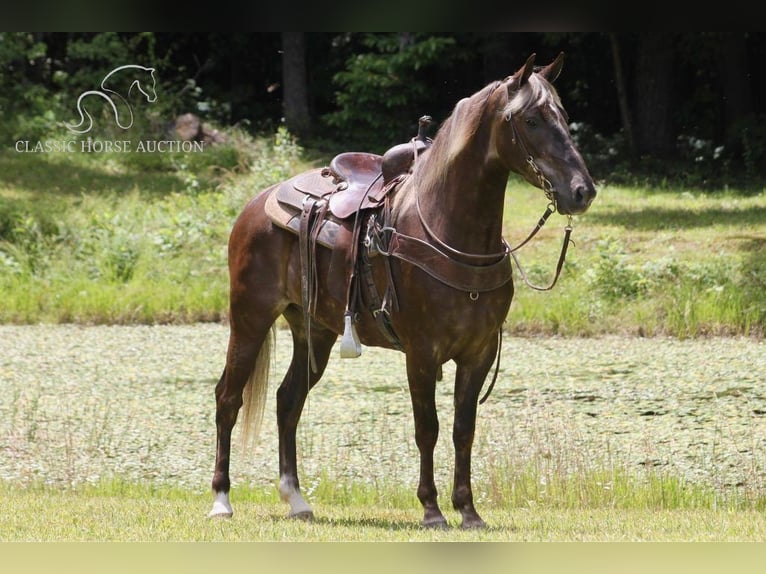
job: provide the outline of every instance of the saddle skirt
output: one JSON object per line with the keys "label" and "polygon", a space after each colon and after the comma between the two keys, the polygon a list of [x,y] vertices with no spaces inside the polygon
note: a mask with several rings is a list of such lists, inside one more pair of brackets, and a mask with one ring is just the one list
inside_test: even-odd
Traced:
{"label": "saddle skirt", "polygon": [[329,212],[339,220],[350,218],[359,210],[378,206],[385,195],[381,168],[383,156],[358,152],[348,152],[336,156],[328,167],[302,173],[280,184],[274,193],[278,202],[289,208],[301,211],[307,198],[318,200],[326,199],[329,203]]}
{"label": "saddle skirt", "polygon": [[[285,203],[278,198],[278,193],[279,187],[265,192],[269,194],[265,204],[265,212],[274,224],[297,235],[299,232],[301,211],[291,203]],[[325,218],[317,235],[317,242],[327,248],[333,249],[342,223],[334,218]],[[296,193],[295,199],[302,202],[305,195],[298,197]]]}

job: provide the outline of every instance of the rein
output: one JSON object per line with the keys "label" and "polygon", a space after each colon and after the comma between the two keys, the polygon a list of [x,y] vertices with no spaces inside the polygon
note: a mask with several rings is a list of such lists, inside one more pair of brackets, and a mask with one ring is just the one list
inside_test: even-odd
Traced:
{"label": "rein", "polygon": [[522,279],[529,288],[539,291],[550,291],[558,281],[566,256],[569,244],[571,240],[572,226],[572,216],[568,215],[568,222],[565,228],[565,232],[561,250],[554,277],[551,283],[545,287],[537,286],[529,280],[521,265],[516,252],[533,238],[545,224],[550,216],[556,211],[556,191],[552,183],[545,175],[534,159],[516,127],[516,124],[510,112],[505,115],[505,120],[510,123],[513,135],[513,142],[519,145],[526,156],[526,161],[539,180],[540,186],[549,202],[544,213],[533,230],[523,241],[513,248],[509,252],[519,270]]}
{"label": "rein", "polygon": [[[469,260],[483,260],[503,258],[510,255],[513,259],[525,284],[533,290],[542,291],[549,291],[555,286],[561,274],[570,242],[575,243],[571,240],[572,226],[572,215],[568,216],[568,222],[564,230],[564,237],[554,276],[550,284],[544,287],[536,285],[530,281],[520,262],[516,252],[529,242],[540,230],[557,208],[556,191],[552,183],[545,175],[534,159],[520,134],[510,113],[503,118],[510,123],[513,135],[513,142],[518,144],[526,156],[526,162],[530,167],[539,180],[540,186],[549,202],[543,214],[536,225],[526,238],[513,248],[501,237],[504,251],[487,254],[477,254],[461,251],[449,245],[438,237],[426,221],[421,208],[418,194],[416,194],[416,210],[421,224],[429,236],[443,249],[450,253]],[[449,257],[446,253],[444,257]]]}
{"label": "rein", "polygon": [[418,216],[421,224],[429,236],[441,247],[451,253],[459,256],[463,258],[476,260],[504,258],[512,251],[510,247],[507,243],[504,238],[500,238],[505,249],[501,252],[486,254],[474,254],[461,251],[452,247],[439,238],[431,229],[423,216],[419,200],[419,194],[416,193],[416,207]]}

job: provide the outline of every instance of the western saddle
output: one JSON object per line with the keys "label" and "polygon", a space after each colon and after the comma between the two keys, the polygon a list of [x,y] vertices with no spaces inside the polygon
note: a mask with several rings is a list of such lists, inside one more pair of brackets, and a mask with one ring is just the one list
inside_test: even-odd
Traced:
{"label": "western saddle", "polygon": [[354,324],[361,298],[360,287],[365,287],[365,299],[383,334],[395,348],[401,349],[401,344],[389,321],[388,304],[397,304],[391,280],[382,301],[372,278],[372,272],[367,251],[359,249],[362,223],[369,213],[377,213],[385,206],[388,195],[411,171],[415,160],[430,147],[432,140],[425,135],[432,119],[427,115],[419,119],[418,134],[408,142],[394,146],[382,155],[360,152],[345,152],[334,157],[328,167],[312,170],[296,176],[276,186],[267,198],[266,212],[275,224],[299,236],[302,302],[309,344],[309,360],[312,371],[317,369],[310,337],[311,318],[315,312],[317,287],[316,253],[317,243],[332,250],[328,286],[331,295],[345,304],[343,336],[341,340],[341,357],[352,358],[361,355],[361,347]]}

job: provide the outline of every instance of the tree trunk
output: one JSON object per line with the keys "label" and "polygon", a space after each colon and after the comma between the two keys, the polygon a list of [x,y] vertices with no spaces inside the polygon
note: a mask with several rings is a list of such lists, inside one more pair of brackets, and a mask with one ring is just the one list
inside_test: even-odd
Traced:
{"label": "tree trunk", "polygon": [[737,145],[740,141],[741,121],[754,112],[751,85],[751,80],[748,70],[746,54],[745,33],[739,32],[723,33],[721,39],[721,67],[724,107],[724,138],[727,145]]}
{"label": "tree trunk", "polygon": [[672,129],[670,112],[672,108],[673,92],[673,71],[674,37],[672,33],[656,32],[650,32],[639,35],[636,68],[635,96],[636,142],[639,155],[649,155],[662,160],[673,154],[674,147],[674,135]]}
{"label": "tree trunk", "polygon": [[622,127],[625,138],[631,158],[635,156],[636,147],[630,114],[630,109],[627,95],[627,91],[623,69],[619,43],[616,33],[609,33],[613,63],[613,67]]}
{"label": "tree trunk", "polygon": [[283,75],[283,109],[285,124],[290,132],[299,137],[309,135],[311,128],[311,120],[309,110],[305,56],[305,37],[303,32],[282,32],[283,63],[282,67]]}

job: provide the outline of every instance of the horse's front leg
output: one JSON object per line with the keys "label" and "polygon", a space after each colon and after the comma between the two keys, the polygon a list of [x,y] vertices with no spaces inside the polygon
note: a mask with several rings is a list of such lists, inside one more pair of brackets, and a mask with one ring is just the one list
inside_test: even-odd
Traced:
{"label": "horse's front leg", "polygon": [[479,358],[465,362],[458,362],[455,383],[455,411],[453,429],[453,440],[455,451],[455,466],[452,499],[453,507],[462,514],[462,528],[483,528],[485,523],[477,512],[474,506],[471,482],[471,458],[479,394],[494,359],[498,342],[493,343],[487,345]]}
{"label": "horse's front leg", "polygon": [[420,454],[420,475],[417,495],[424,509],[423,526],[431,528],[443,528],[447,526],[447,522],[438,506],[434,474],[433,453],[438,438],[439,426],[435,401],[435,389],[438,365],[425,365],[422,357],[417,360],[413,359],[413,355],[407,355],[407,373],[414,418],[416,443]]}

